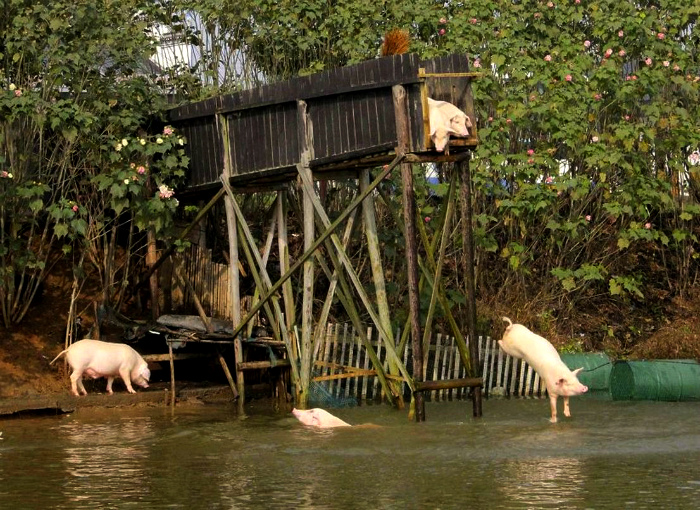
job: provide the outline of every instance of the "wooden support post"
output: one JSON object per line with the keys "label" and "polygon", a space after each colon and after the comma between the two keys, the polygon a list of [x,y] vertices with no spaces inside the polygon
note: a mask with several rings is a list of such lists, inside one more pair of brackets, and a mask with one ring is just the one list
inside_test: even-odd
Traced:
{"label": "wooden support post", "polygon": [[234,396],[234,399],[237,399],[239,396],[236,386],[230,371],[226,362],[221,352],[217,350],[217,354],[218,358],[228,382]]}
{"label": "wooden support post", "polygon": [[[160,315],[159,306],[159,296],[158,273],[154,270],[151,274],[149,281],[149,285],[151,304],[151,310],[153,321],[157,320]],[[157,254],[155,232],[153,228],[148,228],[147,233],[147,242],[146,265],[149,269],[153,267],[158,259]]]}
{"label": "wooden support post", "polygon": [[170,368],[171,384],[170,406],[174,408],[176,396],[175,395],[175,378],[174,363],[173,350],[172,346],[170,342],[168,342]]}
{"label": "wooden support post", "polygon": [[[289,268],[289,254],[288,241],[287,218],[287,191],[278,192],[277,203],[277,212],[278,238],[280,274],[285,274]],[[287,280],[282,287],[284,308],[287,330],[291,332],[296,320],[296,314],[294,296],[291,281]],[[298,353],[289,353],[294,359],[298,359]]]}
{"label": "wooden support post", "polygon": [[[228,186],[222,185],[222,191],[227,191],[224,202],[227,221],[227,231],[229,247],[229,301],[231,305],[230,315],[233,329],[237,328],[241,321],[240,312],[239,255],[238,251],[237,222],[233,207],[235,197]],[[224,153],[223,158],[222,181],[228,184],[232,173],[231,144],[228,122],[225,115],[217,115],[222,141]],[[243,371],[236,371],[237,390],[232,386],[234,398],[238,398],[239,409],[242,413],[245,400],[245,388]],[[236,338],[234,345],[234,356],[237,364],[243,361],[242,343]],[[230,373],[222,362],[225,373],[230,377]]]}
{"label": "wooden support post", "polygon": [[[303,271],[303,278],[301,351],[299,355],[301,363],[300,384],[296,388],[296,403],[302,409],[306,409],[308,402],[308,390],[310,385],[312,364],[313,348],[312,344],[313,324],[314,258],[310,257],[304,262]],[[313,157],[313,127],[307,114],[306,103],[300,100],[297,104],[297,114],[299,126],[299,137],[301,156],[297,168],[299,174],[305,174],[306,179],[313,181],[313,176],[309,165]],[[313,198],[315,194],[315,188],[303,187],[303,219],[304,251],[309,250],[313,244],[314,236],[314,215]]]}
{"label": "wooden support post", "polygon": [[[423,378],[423,360],[421,342],[420,315],[418,277],[417,248],[415,224],[415,201],[413,191],[413,185],[412,164],[402,163],[401,168],[403,195],[403,207],[404,217],[409,299],[409,307],[411,318],[411,330],[413,354],[413,377],[416,382],[421,382]],[[393,85],[392,90],[396,123],[398,146],[395,152],[404,154],[408,152],[410,136],[406,99],[406,91],[402,85]],[[415,418],[417,422],[425,421],[425,409],[424,396],[422,392],[414,393],[415,405]]]}
{"label": "wooden support post", "polygon": [[[380,320],[388,335],[386,341],[395,347],[395,340],[393,336],[383,268],[383,264],[378,236],[374,203],[369,197],[363,203],[363,212],[365,232],[372,271],[375,293]],[[359,182],[361,191],[367,190],[370,181],[368,168],[360,172]],[[398,397],[397,401],[399,409],[404,409],[403,396],[400,391],[401,382],[392,381],[394,392]],[[394,359],[389,358],[389,374],[399,375],[399,369]]]}
{"label": "wooden support post", "polygon": [[[472,372],[471,377],[481,377],[478,372],[480,365],[476,337],[476,314],[475,291],[474,258],[474,248],[471,197],[471,178],[469,160],[465,160],[457,164],[459,169],[461,185],[460,187],[461,217],[464,254],[463,260],[467,301],[467,321]],[[473,392],[473,416],[482,417],[482,395],[481,386],[476,386]]]}

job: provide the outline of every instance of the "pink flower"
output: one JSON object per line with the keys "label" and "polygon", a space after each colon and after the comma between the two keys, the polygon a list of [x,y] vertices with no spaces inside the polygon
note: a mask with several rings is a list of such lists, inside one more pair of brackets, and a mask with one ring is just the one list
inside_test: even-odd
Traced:
{"label": "pink flower", "polygon": [[652,59],[649,57],[648,56],[645,60],[645,64],[648,66],[651,66],[652,64]]}
{"label": "pink flower", "polygon": [[552,184],[553,182],[553,178],[552,176],[548,176],[545,181],[547,185],[548,184]]}
{"label": "pink flower", "polygon": [[146,171],[145,167],[141,165],[137,168],[137,172],[140,174],[144,174]]}
{"label": "pink flower", "polygon": [[512,122],[512,120],[510,119],[506,119],[506,123],[509,124],[513,123]]}
{"label": "pink flower", "polygon": [[636,75],[632,75],[632,80],[635,81],[638,79]]}
{"label": "pink flower", "polygon": [[592,218],[591,215],[586,215],[585,218],[586,221],[589,222],[590,222]]}
{"label": "pink flower", "polygon": [[447,22],[446,18],[442,17],[441,19],[440,17],[439,23],[442,24],[446,24]]}
{"label": "pink flower", "polygon": [[592,43],[588,40],[585,40],[583,44],[585,48],[589,48],[591,44]]}
{"label": "pink flower", "polygon": [[479,21],[475,18],[472,18],[468,21],[472,24],[475,24]]}
{"label": "pink flower", "polygon": [[549,8],[553,8],[554,7],[554,3],[550,1],[550,2],[547,3],[547,5]]}
{"label": "pink flower", "polygon": [[473,67],[477,68],[481,68],[483,66],[478,58],[473,61]]}
{"label": "pink flower", "polygon": [[163,131],[163,134],[167,136],[172,134],[173,132],[173,131],[172,127],[168,126],[166,126]]}
{"label": "pink flower", "polygon": [[594,99],[597,100],[601,100],[602,97],[601,94],[597,93],[594,95]]}
{"label": "pink flower", "polygon": [[528,149],[527,152],[528,155],[531,156],[534,154],[534,150],[532,149]]}
{"label": "pink flower", "polygon": [[577,5],[580,4],[580,0],[575,0],[575,4]]}
{"label": "pink flower", "polygon": [[431,217],[430,216],[426,216],[424,219],[425,223],[427,223],[431,221]]}
{"label": "pink flower", "polygon": [[619,54],[620,57],[624,57],[626,54],[625,50],[623,49],[621,49],[618,54]]}
{"label": "pink flower", "polygon": [[670,62],[668,61],[663,61],[663,65],[664,67],[668,67],[670,66]]}
{"label": "pink flower", "polygon": [[595,136],[592,136],[591,140],[593,143],[597,143],[599,141],[599,137],[594,135]]}
{"label": "pink flower", "polygon": [[78,212],[79,208],[78,205],[74,205],[72,208],[72,209],[74,212]]}
{"label": "pink flower", "polygon": [[650,229],[652,228],[652,224],[648,222],[646,224],[645,222],[644,228],[646,229]]}
{"label": "pink flower", "polygon": [[613,51],[613,50],[609,48],[609,49],[606,50],[604,56],[606,57],[604,58],[609,58],[611,55]]}
{"label": "pink flower", "polygon": [[659,40],[663,40],[665,38],[665,34],[660,32],[658,34],[657,32],[657,37]]}
{"label": "pink flower", "polygon": [[619,37],[623,37],[624,35],[624,34],[623,30],[619,30],[618,35]]}
{"label": "pink flower", "polygon": [[167,199],[173,196],[175,192],[166,185],[164,184],[160,186],[159,185],[158,197],[162,199]]}
{"label": "pink flower", "polygon": [[20,89],[16,89],[14,92],[14,94],[16,97],[20,97],[22,95],[22,91]]}
{"label": "pink flower", "polygon": [[0,177],[5,178],[7,178],[9,174],[8,173],[8,172],[3,170],[3,171],[0,172]]}
{"label": "pink flower", "polygon": [[546,62],[550,62],[552,58],[550,54],[547,54],[544,58],[544,59]]}
{"label": "pink flower", "polygon": [[534,159],[533,158],[529,158],[527,162],[529,163],[527,164],[531,164],[534,163]]}
{"label": "pink flower", "polygon": [[541,18],[542,14],[538,12],[537,12],[534,14],[534,18],[537,19]]}
{"label": "pink flower", "polygon": [[489,116],[487,120],[488,122],[492,122],[493,121],[493,117],[491,116]]}
{"label": "pink flower", "polygon": [[625,81],[629,81],[631,80],[631,76],[627,75],[629,76],[626,76]]}
{"label": "pink flower", "polygon": [[630,116],[629,115],[625,115],[624,118],[627,122],[628,121],[630,120]]}
{"label": "pink flower", "polygon": [[447,32],[446,31],[445,29],[440,29],[438,33],[440,34],[438,35],[443,35]]}
{"label": "pink flower", "polygon": [[567,74],[565,78],[565,79],[567,82],[571,82],[572,80],[572,76],[569,74]]}
{"label": "pink flower", "polygon": [[679,68],[678,64],[676,64],[673,66],[673,70],[675,71],[679,71],[680,70],[680,66]]}

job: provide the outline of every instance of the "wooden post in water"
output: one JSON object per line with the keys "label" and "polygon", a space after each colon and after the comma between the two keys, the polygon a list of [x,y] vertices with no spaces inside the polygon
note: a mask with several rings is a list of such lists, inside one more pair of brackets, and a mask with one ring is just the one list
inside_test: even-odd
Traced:
{"label": "wooden post in water", "polygon": [[[411,330],[413,354],[413,376],[416,383],[423,381],[423,361],[419,318],[420,310],[416,232],[415,227],[415,207],[413,187],[412,164],[402,163],[401,168],[403,195],[403,208],[404,216],[409,299],[409,307],[411,318]],[[396,123],[397,141],[396,154],[404,154],[408,152],[409,144],[409,123],[406,100],[407,100],[406,91],[402,85],[393,85],[392,91]],[[418,392],[414,394],[415,404],[415,416],[416,422],[425,421],[425,407],[424,396],[422,392]]]}
{"label": "wooden post in water", "polygon": [[[313,349],[313,306],[314,272],[315,265],[313,257],[309,257],[304,263],[303,270],[303,288],[301,321],[302,325],[300,361],[300,384],[296,386],[296,404],[302,409],[306,409],[308,402],[308,393],[311,377]],[[305,173],[307,178],[314,182],[309,164],[313,157],[313,127],[307,114],[307,102],[299,100],[297,104],[297,114],[300,128],[298,132],[301,152],[300,161],[297,165],[297,169],[300,174]],[[315,232],[314,221],[314,208],[311,194],[316,192],[312,187],[303,187],[303,224],[304,250],[308,251],[313,245]]]}
{"label": "wooden post in water", "polygon": [[[241,313],[239,277],[239,259],[237,229],[237,221],[232,202],[235,198],[228,192],[224,198],[227,223],[227,230],[229,246],[229,289],[231,308],[231,314],[232,325],[235,330],[241,319]],[[224,115],[218,115],[217,120],[219,124],[224,151],[222,178],[228,184],[231,174],[231,152],[228,122]],[[233,393],[238,399],[239,410],[242,412],[245,400],[244,372],[236,368],[236,377],[237,391]],[[234,348],[235,363],[237,367],[243,362],[242,342],[235,340]],[[227,186],[222,186],[222,190],[226,190]]]}
{"label": "wooden post in water", "polygon": [[[471,179],[469,158],[457,163],[461,183],[460,190],[462,234],[464,250],[464,255],[463,259],[467,300],[467,321],[472,372],[471,377],[481,377],[478,371],[480,366],[478,349],[476,347],[476,314],[475,291],[474,258],[474,251],[471,194]],[[473,390],[473,417],[482,417],[482,390],[480,386],[475,386]]]}

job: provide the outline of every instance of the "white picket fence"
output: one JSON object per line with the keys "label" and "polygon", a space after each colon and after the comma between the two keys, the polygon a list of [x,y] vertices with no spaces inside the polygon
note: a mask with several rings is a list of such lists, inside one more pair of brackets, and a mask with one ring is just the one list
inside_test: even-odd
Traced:
{"label": "white picket fence", "polygon": [[[359,336],[349,324],[329,324],[316,356],[316,375],[327,392],[338,398],[355,398],[361,401],[379,401],[383,399],[383,393],[377,377],[368,373],[372,366]],[[479,337],[478,346],[486,396],[500,396],[504,395],[530,397],[544,396],[544,388],[538,375],[524,361],[515,359],[503,352],[494,339]],[[424,380],[431,381],[464,378],[468,376],[460,361],[459,354],[454,337],[438,333],[431,336],[429,349],[424,353]],[[468,395],[469,388],[457,388],[431,391],[426,393],[426,398],[433,401],[465,399]],[[371,327],[365,331],[365,337],[371,342],[384,368],[388,373],[387,352],[380,337]],[[412,348],[407,344],[399,354],[409,373],[412,373]],[[348,377],[322,380],[326,377],[343,374]],[[407,396],[408,386],[403,383],[403,391]],[[400,331],[396,331],[395,338],[400,338]]]}

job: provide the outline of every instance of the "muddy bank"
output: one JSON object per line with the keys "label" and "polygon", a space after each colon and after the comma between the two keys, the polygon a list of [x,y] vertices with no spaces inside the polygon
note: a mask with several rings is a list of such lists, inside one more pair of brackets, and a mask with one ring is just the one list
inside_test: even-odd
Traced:
{"label": "muddy bank", "polygon": [[[169,385],[158,383],[145,390],[132,394],[124,392],[115,392],[112,396],[105,393],[91,393],[85,396],[75,397],[68,390],[60,393],[30,395],[20,397],[0,398],[0,419],[33,415],[70,413],[79,409],[95,407],[123,407],[144,405],[165,406],[169,405],[171,397]],[[223,386],[193,387],[186,387],[176,391],[176,404],[218,404],[235,403],[230,387]]]}

